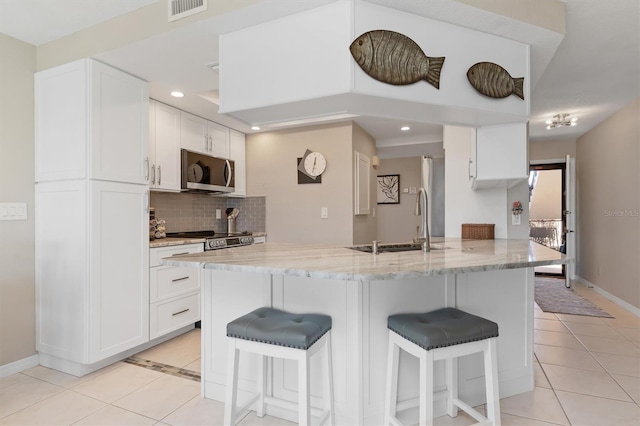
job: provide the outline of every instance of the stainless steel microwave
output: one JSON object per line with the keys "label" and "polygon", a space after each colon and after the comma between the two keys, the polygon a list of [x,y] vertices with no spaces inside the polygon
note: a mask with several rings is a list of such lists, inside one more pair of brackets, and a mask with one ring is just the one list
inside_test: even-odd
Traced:
{"label": "stainless steel microwave", "polygon": [[181,149],[181,191],[216,193],[229,193],[234,192],[234,161],[215,157]]}

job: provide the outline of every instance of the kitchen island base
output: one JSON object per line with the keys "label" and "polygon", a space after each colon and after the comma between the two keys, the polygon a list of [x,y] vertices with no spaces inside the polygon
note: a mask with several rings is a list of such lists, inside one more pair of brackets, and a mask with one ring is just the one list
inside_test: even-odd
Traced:
{"label": "kitchen island base", "polygon": [[[202,340],[203,345],[202,396],[224,402],[227,365],[226,323],[262,305],[293,312],[321,313],[332,316],[332,343],[334,379],[334,393],[337,424],[347,425],[382,424],[388,335],[387,316],[398,313],[423,312],[451,306],[496,322],[499,326],[497,345],[500,398],[506,397],[532,390],[534,386],[533,353],[533,312],[534,278],[533,267],[375,280],[347,280],[314,278],[279,274],[204,269],[203,295]],[[482,354],[475,354],[459,359],[458,364],[459,397],[474,406],[485,402]],[[295,364],[277,359],[268,364],[268,389],[273,396],[297,402],[297,372]],[[398,402],[407,408],[418,395],[418,360],[401,353],[398,387]],[[256,390],[257,362],[255,355],[242,353],[240,365],[238,402],[242,404]],[[439,396],[445,388],[444,361],[439,361],[434,368],[435,417],[446,414],[445,400]],[[321,358],[311,362],[311,384],[312,405],[322,406]],[[296,412],[268,406],[267,414],[297,422]]]}

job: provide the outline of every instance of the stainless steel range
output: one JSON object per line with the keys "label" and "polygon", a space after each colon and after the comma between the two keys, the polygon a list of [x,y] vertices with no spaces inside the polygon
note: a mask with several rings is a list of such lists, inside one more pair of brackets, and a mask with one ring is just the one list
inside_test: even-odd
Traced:
{"label": "stainless steel range", "polygon": [[188,231],[190,232],[167,233],[167,237],[184,238],[205,238],[204,249],[205,251],[221,249],[254,244],[254,237],[249,233],[225,234],[219,234],[212,231]]}

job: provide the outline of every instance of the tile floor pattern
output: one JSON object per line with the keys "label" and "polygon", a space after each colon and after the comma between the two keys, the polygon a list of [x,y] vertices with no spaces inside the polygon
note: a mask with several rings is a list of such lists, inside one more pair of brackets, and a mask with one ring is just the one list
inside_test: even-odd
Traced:
{"label": "tile floor pattern", "polygon": [[[600,307],[613,315],[615,319],[546,313],[535,307],[535,322],[536,386],[533,391],[501,400],[502,424],[535,426],[548,425],[600,426],[607,425],[640,425],[640,319],[592,291],[576,284],[576,290]],[[40,366],[0,379],[0,425],[220,425],[223,418],[223,403],[199,398],[200,386],[198,382],[120,362],[86,376],[79,378]],[[200,372],[199,333],[198,329],[141,353],[137,357]],[[253,412],[242,421],[241,425],[291,425],[292,423],[266,416],[260,420]],[[475,421],[461,413],[457,418],[441,417],[435,420],[435,425],[469,425]]]}

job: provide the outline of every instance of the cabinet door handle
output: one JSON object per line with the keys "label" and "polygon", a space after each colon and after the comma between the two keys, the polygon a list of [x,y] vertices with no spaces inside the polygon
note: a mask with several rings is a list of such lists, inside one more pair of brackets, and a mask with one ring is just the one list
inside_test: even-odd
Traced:
{"label": "cabinet door handle", "polygon": [[471,164],[474,162],[470,159],[469,158],[468,165],[468,179],[471,180],[473,176],[472,177],[471,170]]}
{"label": "cabinet door handle", "polygon": [[176,278],[178,279],[173,279],[172,282],[173,283],[189,279],[191,277],[187,276],[184,276],[186,277]]}
{"label": "cabinet door handle", "polygon": [[208,137],[208,150],[211,151],[212,151],[213,144],[212,140],[212,136],[210,134]]}
{"label": "cabinet door handle", "polygon": [[149,181],[149,159],[150,158],[146,157],[145,162],[145,180]]}
{"label": "cabinet door handle", "polygon": [[187,312],[191,309],[188,308],[183,310],[172,314],[172,316],[176,316]]}
{"label": "cabinet door handle", "polygon": [[161,167],[162,166],[158,165],[158,185],[161,185]]}
{"label": "cabinet door handle", "polygon": [[172,254],[172,256],[176,256],[181,255],[189,254],[189,252],[182,252],[184,253],[180,253]]}
{"label": "cabinet door handle", "polygon": [[149,191],[146,192],[145,203],[145,212],[147,216],[150,212],[149,199]]}
{"label": "cabinet door handle", "polygon": [[151,181],[152,185],[155,185],[156,176],[155,165],[154,163],[151,168],[152,176]]}

